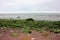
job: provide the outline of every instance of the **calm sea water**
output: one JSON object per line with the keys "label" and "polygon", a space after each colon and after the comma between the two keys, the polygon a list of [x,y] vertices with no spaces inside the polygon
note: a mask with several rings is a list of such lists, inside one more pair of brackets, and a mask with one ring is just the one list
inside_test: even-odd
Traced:
{"label": "calm sea water", "polygon": [[18,17],[18,16],[22,19],[32,18],[36,20],[49,20],[56,21],[60,20],[60,15],[49,15],[51,14],[47,15],[46,13],[46,15],[34,14],[0,14],[0,18],[5,18],[3,19],[10,18],[14,18],[14,19]]}

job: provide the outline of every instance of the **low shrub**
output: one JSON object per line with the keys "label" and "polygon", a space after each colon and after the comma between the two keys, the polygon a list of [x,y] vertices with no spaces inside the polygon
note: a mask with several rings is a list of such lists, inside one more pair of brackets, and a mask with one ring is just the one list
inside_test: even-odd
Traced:
{"label": "low shrub", "polygon": [[20,19],[0,19],[0,27],[4,27],[15,28],[24,28],[24,32],[28,33],[30,30],[35,29],[35,30],[40,31],[43,29],[46,31],[48,30],[49,31],[58,32],[59,34],[60,31],[57,30],[60,30],[60,21],[52,21],[40,20],[35,20],[31,18],[30,18],[23,20],[19,18]]}

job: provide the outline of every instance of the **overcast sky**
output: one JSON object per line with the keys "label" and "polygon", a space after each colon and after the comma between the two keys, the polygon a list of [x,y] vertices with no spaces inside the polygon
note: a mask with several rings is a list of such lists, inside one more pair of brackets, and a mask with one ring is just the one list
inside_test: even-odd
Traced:
{"label": "overcast sky", "polygon": [[50,11],[60,11],[60,0],[0,0],[0,13],[7,12],[15,12],[13,13],[21,12],[19,13],[24,12],[29,12],[27,13],[32,12],[37,12]]}

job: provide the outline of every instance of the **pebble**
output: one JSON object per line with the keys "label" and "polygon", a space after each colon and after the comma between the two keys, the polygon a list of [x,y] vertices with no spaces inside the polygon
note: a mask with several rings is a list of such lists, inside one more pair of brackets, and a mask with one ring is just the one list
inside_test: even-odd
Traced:
{"label": "pebble", "polygon": [[2,26],[1,29],[3,29]]}
{"label": "pebble", "polygon": [[5,26],[4,28],[6,28]]}
{"label": "pebble", "polygon": [[10,31],[13,32],[13,30]]}
{"label": "pebble", "polygon": [[35,40],[35,38],[31,38],[31,40]]}

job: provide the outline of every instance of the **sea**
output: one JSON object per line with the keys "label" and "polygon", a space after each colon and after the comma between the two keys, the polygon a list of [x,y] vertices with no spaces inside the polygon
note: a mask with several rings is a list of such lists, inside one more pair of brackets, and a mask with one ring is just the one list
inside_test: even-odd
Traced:
{"label": "sea", "polygon": [[10,19],[8,18],[17,19],[15,18],[20,17],[22,19],[33,18],[35,20],[47,20],[56,21],[60,21],[60,12],[59,14],[55,13],[9,13],[5,14],[0,14],[0,18],[3,19]]}

